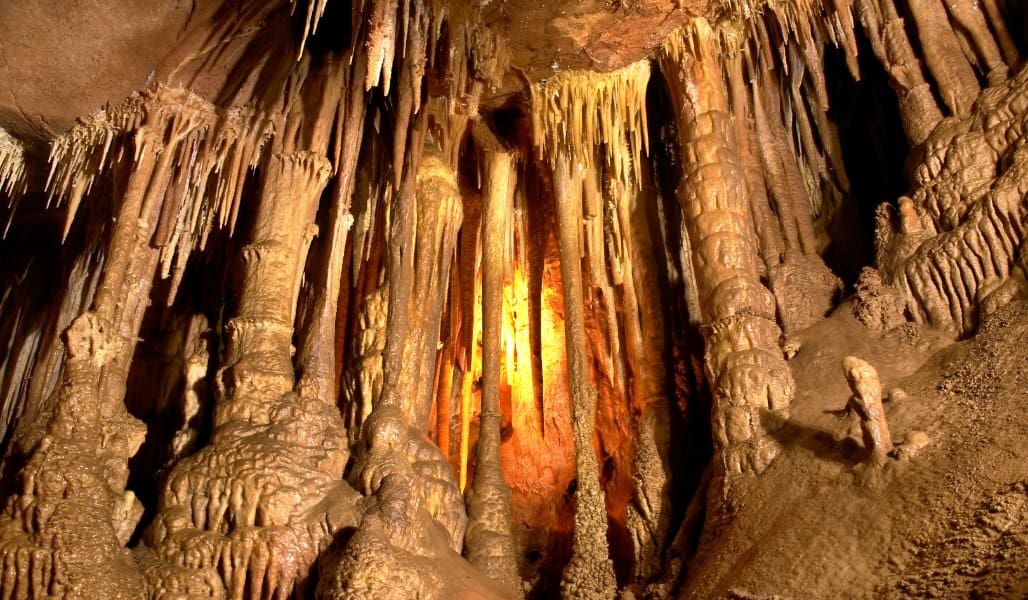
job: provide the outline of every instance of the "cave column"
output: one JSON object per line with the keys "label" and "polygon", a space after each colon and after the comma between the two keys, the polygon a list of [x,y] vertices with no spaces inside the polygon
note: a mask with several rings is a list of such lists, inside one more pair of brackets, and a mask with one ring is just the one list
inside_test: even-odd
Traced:
{"label": "cave column", "polygon": [[227,389],[216,410],[215,426],[237,419],[263,423],[270,423],[267,402],[293,390],[294,372],[291,358],[296,299],[306,252],[315,230],[314,217],[321,194],[330,173],[329,161],[322,154],[306,151],[284,151],[280,149],[269,155],[264,165],[264,183],[251,241],[244,249],[245,276],[237,315],[228,322],[227,361],[223,383]]}
{"label": "cave column", "polygon": [[[450,270],[457,236],[463,218],[462,203],[453,166],[441,158],[439,152],[424,149],[428,110],[423,110],[414,116],[404,151],[403,172],[390,212],[387,332],[384,352],[382,392],[364,427],[351,477],[366,494],[389,495],[420,503],[430,517],[446,530],[451,549],[458,552],[463,547],[467,516],[457,481],[446,458],[427,437],[443,300],[447,297]],[[397,539],[391,542],[404,547],[414,541]]]}
{"label": "cave column", "polygon": [[442,307],[448,296],[449,278],[458,232],[463,221],[462,201],[457,185],[455,168],[433,152],[424,158],[418,170],[416,199],[417,205],[417,221],[414,244],[414,284],[408,307],[412,324],[405,352],[410,352],[410,360],[405,362],[408,372],[403,375],[411,387],[407,411],[411,421],[420,432],[427,432],[433,396]]}
{"label": "cave column", "polygon": [[898,97],[900,115],[907,138],[913,147],[924,141],[942,118],[942,113],[934,98],[930,85],[926,80],[922,64],[915,54],[907,34],[904,21],[899,15],[892,0],[860,0],[857,5],[861,23],[871,43],[872,51],[889,74],[891,83]]}
{"label": "cave column", "polygon": [[261,166],[261,180],[250,240],[242,250],[243,276],[236,313],[225,325],[225,365],[219,372],[211,443],[175,464],[162,491],[157,514],[146,535],[160,558],[175,567],[162,575],[161,586],[179,586],[176,568],[224,587],[229,598],[286,596],[301,592],[322,545],[340,528],[354,526],[353,502],[356,495],[341,479],[348,456],[343,425],[337,407],[320,399],[297,395],[292,343],[299,290],[311,242],[316,232],[315,215],[331,170],[324,133],[332,123],[332,115],[316,114],[313,118],[301,108],[302,99],[321,96],[322,72],[310,77],[302,62],[281,115],[276,117],[276,134]]}
{"label": "cave column", "polygon": [[[113,223],[96,294],[90,309],[77,317],[63,334],[67,358],[53,416],[19,477],[19,489],[0,519],[0,594],[37,597],[51,591],[61,596],[64,581],[84,582],[74,594],[91,597],[127,597],[142,594],[142,577],[133,568],[125,548],[144,510],[132,491],[126,491],[128,461],[144,442],[145,428],[124,407],[126,379],[156,271],[158,250],[150,245],[178,143],[202,123],[197,114],[156,98],[144,106],[143,122],[135,128],[131,136],[132,160],[127,163],[128,177]],[[65,547],[67,536],[73,536],[75,548]]]}
{"label": "cave column", "polygon": [[758,254],[754,241],[745,176],[736,151],[735,136],[713,31],[705,20],[700,19],[668,44],[662,67],[671,85],[679,121],[679,134],[685,172],[677,193],[693,248],[690,257],[696,276],[706,340],[705,370],[712,385],[714,438],[724,468],[730,473],[760,473],[778,453],[778,445],[769,433],[784,422],[795,384],[778,346],[780,330],[775,321],[775,299],[759,281]]}
{"label": "cave column", "polygon": [[499,390],[502,355],[501,349],[504,275],[511,258],[508,245],[513,210],[514,158],[512,153],[488,149],[485,153],[486,177],[483,193],[483,289],[482,294],[483,334],[482,395],[475,476],[467,501],[469,519],[466,535],[467,557],[470,563],[520,596],[521,589],[513,542],[510,533],[510,490],[504,479],[500,455],[501,437],[501,420]]}
{"label": "cave column", "polygon": [[565,598],[604,598],[613,596],[616,586],[606,538],[607,516],[594,443],[596,405],[599,395],[591,380],[585,330],[581,247],[583,166],[571,160],[562,150],[553,158],[559,248],[565,313],[565,334],[572,401],[573,425],[577,480],[575,513],[571,560],[564,573],[561,592]]}
{"label": "cave column", "polygon": [[[671,417],[667,397],[664,392],[665,375],[661,358],[664,348],[663,316],[658,308],[659,294],[653,288],[648,271],[655,261],[651,251],[642,240],[647,240],[649,231],[644,213],[638,210],[638,199],[648,192],[645,186],[634,187],[609,177],[605,186],[614,201],[616,227],[612,227],[610,244],[617,249],[608,259],[620,295],[626,362],[631,375],[629,411],[633,417],[632,496],[626,508],[625,524],[632,538],[634,549],[633,576],[637,583],[651,580],[660,573],[661,557],[670,521],[669,475],[666,470],[668,448],[660,442],[666,440]],[[627,145],[623,136],[607,143]],[[624,147],[619,151],[628,154]]]}
{"label": "cave column", "polygon": [[123,410],[129,368],[156,275],[160,251],[152,242],[165,204],[174,201],[164,198],[184,140],[202,127],[209,126],[213,112],[206,102],[198,108],[192,106],[196,96],[181,97],[173,92],[159,93],[145,103],[146,120],[134,133],[135,154],[118,216],[115,220],[104,267],[91,309],[103,323],[110,326],[107,333],[120,339],[118,350],[106,360],[101,381],[102,414],[107,419]]}
{"label": "cave column", "polygon": [[953,115],[963,116],[968,114],[972,105],[980,92],[980,86],[973,69],[963,52],[958,39],[951,25],[945,8],[941,0],[917,0],[908,3],[929,71],[938,85],[938,92]]}
{"label": "cave column", "polygon": [[728,66],[727,70],[731,104],[736,130],[736,143],[739,150],[739,160],[746,178],[747,189],[750,199],[751,213],[760,249],[760,254],[768,265],[780,264],[785,251],[785,243],[776,218],[772,211],[759,158],[759,151],[756,147],[756,135],[753,129],[753,112],[743,70],[742,52],[736,52],[727,58]]}

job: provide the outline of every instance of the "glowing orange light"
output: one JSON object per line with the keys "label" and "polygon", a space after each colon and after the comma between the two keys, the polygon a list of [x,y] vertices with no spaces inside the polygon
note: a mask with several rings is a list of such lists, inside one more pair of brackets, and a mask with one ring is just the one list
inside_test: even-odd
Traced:
{"label": "glowing orange light", "polygon": [[480,380],[482,372],[482,350],[481,346],[482,328],[482,280],[480,270],[476,269],[475,294],[473,313],[473,323],[472,346],[470,350],[472,358],[469,368],[463,375],[461,394],[460,463],[458,478],[460,488],[462,492],[466,489],[468,474],[468,461],[470,446],[471,423],[476,407],[480,406],[481,398],[480,391],[475,390],[474,382]]}
{"label": "glowing orange light", "polygon": [[530,308],[527,279],[519,268],[515,268],[511,280],[504,286],[503,301],[503,330],[502,342],[506,360],[503,365],[503,372],[511,391],[512,423],[515,431],[522,433],[532,432],[541,434],[539,417],[536,401],[535,379],[531,348],[530,321]]}

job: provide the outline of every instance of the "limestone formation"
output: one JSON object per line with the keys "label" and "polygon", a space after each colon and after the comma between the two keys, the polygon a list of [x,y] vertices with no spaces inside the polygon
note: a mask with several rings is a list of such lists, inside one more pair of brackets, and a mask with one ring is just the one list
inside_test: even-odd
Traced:
{"label": "limestone formation", "polygon": [[894,447],[882,404],[882,388],[877,371],[867,362],[852,356],[847,356],[843,361],[842,366],[852,393],[845,409],[853,412],[859,419],[865,448],[873,464],[882,465],[893,451]]}
{"label": "limestone formation", "polygon": [[[971,489],[942,490],[929,477],[959,478],[953,423],[997,435],[972,447],[997,462],[1023,451],[1019,438],[1000,426],[1020,356],[994,340],[1017,325],[1028,291],[1028,81],[1025,8],[1012,0],[659,0],[556,2],[417,0],[215,0],[145,3],[98,0],[86,8],[39,1],[0,3],[0,448],[0,598],[565,598],[769,596],[838,563],[868,580],[867,589],[831,589],[831,595],[885,593],[904,576],[918,521],[907,505]],[[896,530],[869,529],[827,549],[810,540],[828,509],[805,512],[802,487],[853,513],[888,502]],[[838,444],[824,428],[848,392],[831,365],[841,357],[865,452],[885,470],[864,470],[877,496],[837,475],[861,460],[849,440]],[[959,576],[984,578],[1024,565],[1015,527],[990,527],[996,552]],[[884,384],[891,418],[905,441],[894,448],[882,405]],[[961,415],[925,400],[934,390],[950,394]],[[980,367],[949,367],[964,352]]]}
{"label": "limestone formation", "polygon": [[[668,45],[665,73],[677,92],[680,142],[685,158],[685,167],[678,194],[693,251],[692,261],[698,284],[701,314],[707,330],[705,366],[714,397],[713,415],[715,440],[723,450],[724,468],[731,473],[763,471],[777,453],[776,443],[765,431],[783,424],[793,393],[793,381],[777,343],[780,332],[775,316],[775,297],[759,280],[758,251],[751,235],[754,225],[745,192],[745,180],[736,149],[737,143],[731,124],[727,92],[716,57],[716,37],[708,22],[700,20]],[[762,417],[766,411],[774,415],[769,419]]]}

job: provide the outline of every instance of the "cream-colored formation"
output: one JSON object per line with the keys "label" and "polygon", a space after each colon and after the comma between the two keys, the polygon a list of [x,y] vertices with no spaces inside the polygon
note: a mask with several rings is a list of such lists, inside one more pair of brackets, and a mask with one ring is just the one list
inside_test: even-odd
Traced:
{"label": "cream-colored formation", "polygon": [[768,433],[785,421],[795,386],[778,345],[780,330],[776,321],[774,295],[760,283],[757,250],[743,171],[739,161],[726,90],[716,52],[715,34],[706,21],[699,20],[668,46],[665,71],[676,91],[680,144],[686,156],[683,179],[678,191],[692,250],[691,259],[697,283],[702,320],[707,329],[705,366],[713,391],[714,436],[722,453],[723,466],[729,473],[762,472],[778,452],[777,442]]}
{"label": "cream-colored formation", "polygon": [[843,359],[842,366],[852,393],[846,407],[847,411],[853,412],[859,421],[865,450],[866,450],[873,465],[885,465],[888,456],[895,450],[882,405],[882,389],[878,373],[872,365],[856,357],[848,356]]}
{"label": "cream-colored formation", "polygon": [[962,336],[974,333],[981,312],[1022,292],[1025,285],[1025,220],[1028,216],[1025,135],[1028,128],[1028,75],[1023,69],[1019,74],[983,93],[972,117],[966,119],[950,118],[943,120],[923,146],[924,158],[915,170],[915,185],[912,195],[900,202],[896,211],[881,215],[878,263],[884,280],[892,284],[904,299],[906,311],[915,321],[945,327]]}
{"label": "cream-colored formation", "polygon": [[24,149],[21,143],[0,127],[0,191],[10,199],[12,204],[20,197],[24,190],[25,165],[24,160]]}
{"label": "cream-colored formation", "polygon": [[[607,73],[558,69],[538,82],[513,66],[503,26],[481,22],[484,8],[439,0],[368,0],[350,5],[348,41],[328,43],[347,8],[324,0],[251,3],[221,30],[226,42],[188,53],[150,86],[51,139],[48,169],[30,157],[29,146],[0,128],[0,194],[24,211],[57,210],[63,281],[45,318],[26,322],[12,306],[37,299],[11,286],[0,291],[0,326],[10,339],[0,370],[7,498],[0,521],[0,598],[109,598],[511,598],[557,592],[568,598],[669,597],[679,588],[688,532],[705,507],[712,519],[778,456],[796,389],[782,346],[836,308],[843,285],[821,257],[831,241],[827,226],[853,194],[829,100],[828,52],[839,52],[852,77],[861,76],[857,52],[870,52],[887,74],[912,156],[909,194],[878,206],[874,264],[857,279],[854,309],[860,323],[884,331],[911,320],[970,336],[984,316],[1027,291],[1028,73],[997,1],[812,0],[717,3],[673,33],[651,56]],[[876,374],[861,360],[844,363],[876,463],[891,451]],[[134,386],[155,346],[171,354],[159,407]],[[515,79],[525,95],[502,107],[494,94]],[[715,452],[703,476],[705,458],[681,453],[710,444]],[[176,339],[163,345],[152,337],[182,325]],[[650,153],[654,131],[666,147]],[[232,59],[237,40],[253,44]],[[213,91],[215,69],[229,71]],[[656,102],[672,114],[646,113]]]}

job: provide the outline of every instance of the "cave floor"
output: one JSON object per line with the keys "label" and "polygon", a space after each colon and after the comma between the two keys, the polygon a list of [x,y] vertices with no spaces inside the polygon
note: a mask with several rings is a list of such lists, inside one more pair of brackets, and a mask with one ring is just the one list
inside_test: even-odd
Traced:
{"label": "cave floor", "polygon": [[[860,326],[846,303],[831,317],[797,335],[801,348],[789,362],[799,386],[791,417],[778,438],[786,450],[762,476],[739,484],[725,516],[709,519],[683,597],[708,598],[866,598],[870,597],[987,598],[1028,598],[1028,363],[1028,303],[1016,301],[985,320],[976,337],[956,343],[942,333],[908,323],[883,334]],[[839,414],[850,394],[839,362],[847,353],[867,360],[880,371],[888,423],[897,446],[922,431],[930,441],[907,463],[894,459],[882,468],[865,465],[859,430],[850,430],[855,418]],[[890,394],[897,387],[907,394]]]}

